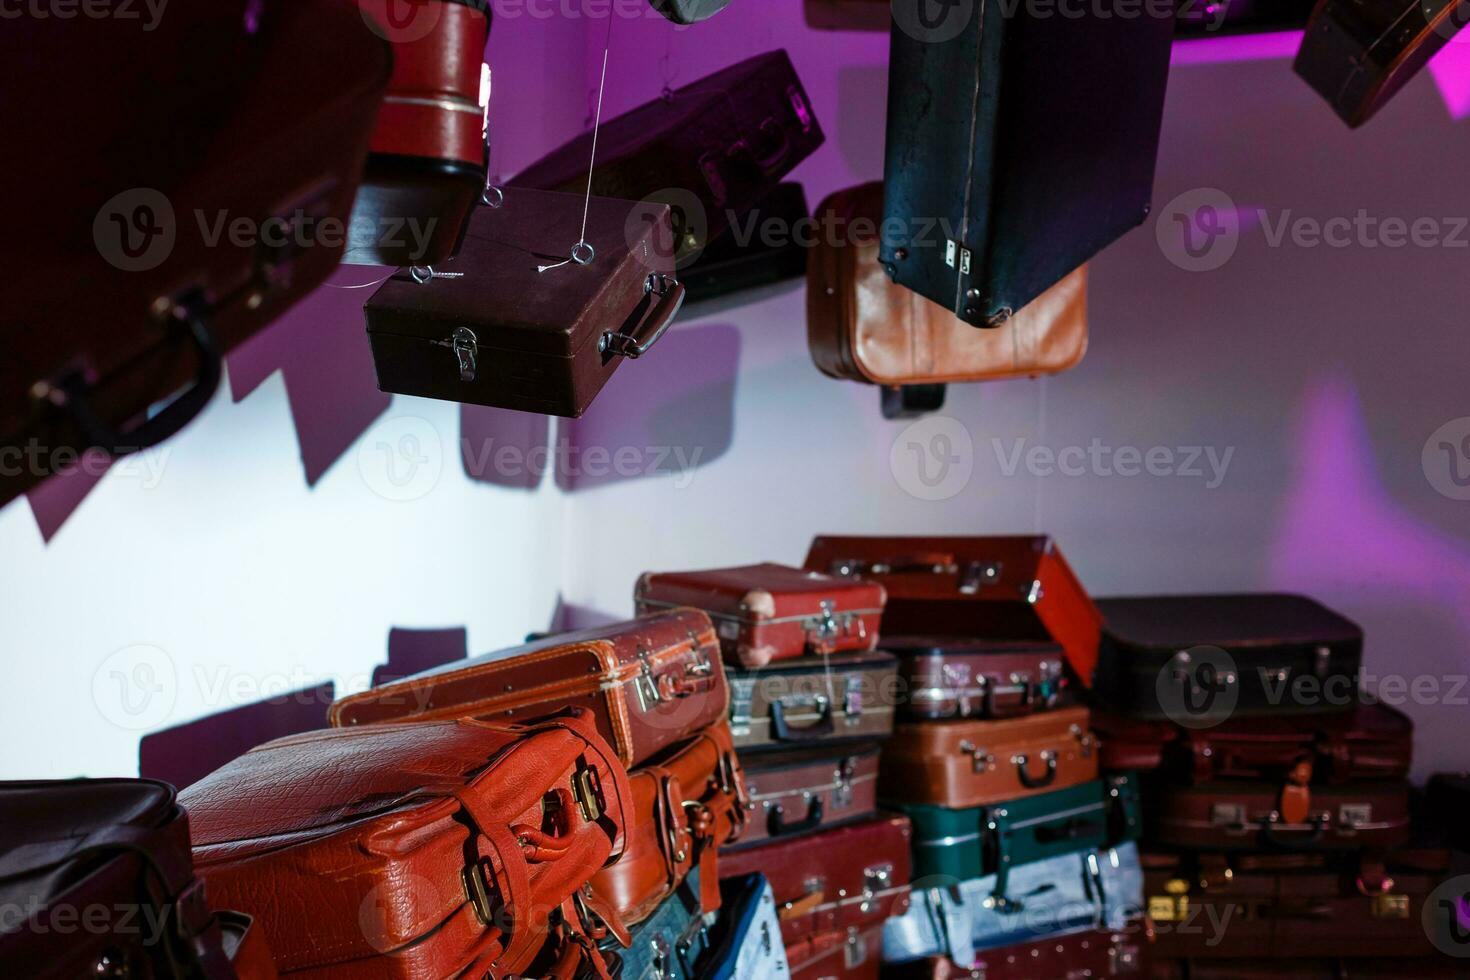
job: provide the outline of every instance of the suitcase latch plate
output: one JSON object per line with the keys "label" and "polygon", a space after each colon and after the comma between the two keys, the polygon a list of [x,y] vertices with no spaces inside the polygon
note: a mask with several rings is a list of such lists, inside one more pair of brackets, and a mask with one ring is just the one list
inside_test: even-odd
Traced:
{"label": "suitcase latch plate", "polygon": [[1000,580],[1003,568],[1002,562],[984,562],[976,561],[968,564],[965,568],[960,587],[960,592],[965,595],[974,595],[979,593],[983,587],[997,584]]}
{"label": "suitcase latch plate", "polygon": [[1347,828],[1358,828],[1372,823],[1372,804],[1360,803],[1358,804],[1345,804],[1340,807],[1339,814],[1339,825]]}
{"label": "suitcase latch plate", "polygon": [[849,927],[844,955],[847,970],[854,970],[861,966],[867,961],[868,952],[866,939],[857,927]]}

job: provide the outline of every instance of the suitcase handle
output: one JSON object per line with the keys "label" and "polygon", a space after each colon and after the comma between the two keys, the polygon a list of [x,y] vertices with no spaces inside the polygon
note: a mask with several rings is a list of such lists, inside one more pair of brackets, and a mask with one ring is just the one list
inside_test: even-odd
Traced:
{"label": "suitcase handle", "polygon": [[1319,813],[1311,818],[1312,831],[1309,835],[1299,836],[1296,830],[1284,835],[1281,829],[1281,818],[1279,813],[1274,812],[1262,822],[1261,833],[1264,842],[1269,845],[1286,848],[1308,846],[1319,843],[1326,835],[1328,828],[1328,817]]}
{"label": "suitcase handle", "polygon": [[1012,763],[1016,766],[1019,780],[1026,789],[1036,789],[1045,788],[1055,782],[1058,774],[1057,752],[1051,750],[1047,750],[1041,753],[1041,758],[1046,765],[1045,774],[1039,777],[1033,777],[1028,770],[1030,760],[1027,754],[1018,754],[1012,757]]}
{"label": "suitcase handle", "polygon": [[806,817],[798,821],[787,823],[785,819],[784,807],[778,804],[771,809],[768,821],[768,835],[772,838],[794,835],[813,830],[820,826],[824,818],[824,804],[821,796],[812,798]]}
{"label": "suitcase handle", "polygon": [[168,327],[171,332],[181,332],[194,348],[198,358],[197,374],[190,386],[155,416],[134,427],[120,429],[102,419],[93,409],[88,398],[89,382],[79,371],[49,387],[48,401],[68,414],[86,442],[117,457],[151,448],[174,436],[205,409],[218,390],[222,379],[222,359],[211,332],[201,315],[181,302],[173,306],[169,313]]}
{"label": "suitcase handle", "polygon": [[832,701],[824,696],[818,696],[814,701],[820,712],[820,719],[811,725],[800,728],[793,728],[786,719],[786,698],[770,701],[770,713],[772,726],[776,740],[783,742],[801,742],[816,741],[830,737],[835,733],[835,726]]}
{"label": "suitcase handle", "polygon": [[661,273],[652,273],[645,281],[645,296],[656,295],[657,299],[647,317],[646,321],[649,338],[641,343],[637,340],[636,331],[626,333],[605,330],[599,342],[599,352],[608,357],[622,356],[631,360],[639,358],[650,351],[672,325],[682,306],[686,293],[684,285],[672,277]]}

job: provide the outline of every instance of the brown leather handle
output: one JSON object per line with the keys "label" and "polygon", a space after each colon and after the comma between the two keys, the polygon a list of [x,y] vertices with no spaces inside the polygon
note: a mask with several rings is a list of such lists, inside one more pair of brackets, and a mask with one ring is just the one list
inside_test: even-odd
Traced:
{"label": "brown leather handle", "polygon": [[[644,322],[642,329],[627,333],[610,331],[604,332],[599,342],[599,351],[607,357],[619,356],[631,359],[637,359],[649,352],[667,331],[674,321],[682,307],[686,292],[684,285],[671,277],[660,273],[652,273],[645,282],[645,294],[658,296]],[[639,334],[646,334],[649,339],[641,342],[637,339]]]}

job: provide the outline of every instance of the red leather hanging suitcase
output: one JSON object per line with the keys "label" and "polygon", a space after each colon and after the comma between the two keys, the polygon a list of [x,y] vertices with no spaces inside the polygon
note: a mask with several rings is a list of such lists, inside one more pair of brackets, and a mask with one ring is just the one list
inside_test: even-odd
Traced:
{"label": "red leather hanging suitcase", "polygon": [[772,839],[808,834],[873,816],[877,811],[878,746],[861,746],[850,750],[810,749],[749,755],[744,766],[753,820],[738,844],[743,847],[762,844]]}
{"label": "red leather hanging suitcase", "polygon": [[0,247],[9,267],[26,270],[0,284],[0,447],[30,451],[27,465],[3,467],[0,504],[75,462],[77,452],[96,446],[115,456],[150,447],[178,432],[208,404],[221,382],[221,356],[262,329],[322,282],[341,260],[349,216],[390,67],[390,46],[368,28],[353,0],[221,0],[173,7],[154,21],[90,16],[23,18],[0,30],[0,58],[10,75],[0,100],[0,128],[17,151],[7,161],[8,222],[27,231]]}
{"label": "red leather hanging suitcase", "polygon": [[680,610],[588,630],[552,636],[513,649],[449,665],[336,701],[329,710],[329,723],[339,727],[376,723],[450,719],[469,716],[509,720],[531,719],[574,705],[592,711],[600,733],[615,747],[626,767],[636,766],[727,718],[729,693],[714,631],[707,616],[696,610]]}
{"label": "red leather hanging suitcase", "polygon": [[1090,687],[1097,656],[1102,617],[1050,537],[852,537],[824,536],[814,539],[805,564],[809,570],[871,579],[884,585],[889,595],[881,630],[886,635],[944,635],[991,640],[1053,641],[1061,646],[1079,679]]}
{"label": "red leather hanging suitcase", "polygon": [[887,636],[881,642],[883,649],[899,658],[900,689],[905,693],[900,708],[901,716],[918,721],[958,718],[991,719],[1013,717],[1071,704],[1064,652],[1059,645],[1043,642],[968,640],[951,637]]}
{"label": "red leather hanging suitcase", "polygon": [[461,721],[320,731],[261,745],[190,788],[180,796],[193,821],[196,864],[214,899],[250,913],[267,934],[282,974],[325,980],[418,980],[469,973],[501,977],[522,971],[540,954],[554,925],[581,926],[583,906],[572,900],[596,872],[622,853],[632,817],[628,776],[586,712],[575,711],[532,725]]}
{"label": "red leather hanging suitcase", "polygon": [[1263,782],[1225,781],[1188,786],[1159,786],[1150,804],[1155,822],[1151,839],[1164,846],[1205,850],[1386,850],[1406,844],[1410,830],[1410,793],[1406,781],[1314,786],[1289,782],[1284,785]]}
{"label": "red leather hanging suitcase", "polygon": [[393,71],[373,135],[363,181],[352,212],[352,237],[343,262],[397,266],[428,266],[446,261],[459,251],[469,220],[486,182],[485,108],[481,101],[482,71],[491,15],[489,0],[418,0],[410,5],[394,0],[357,0],[371,27],[393,43]]}
{"label": "red leather hanging suitcase", "polygon": [[686,606],[701,609],[715,622],[726,660],[733,665],[755,668],[808,654],[822,656],[834,653],[874,650],[886,594],[880,584],[852,581],[770,563],[752,566],[674,573],[647,573],[640,577],[634,593],[639,614]]}

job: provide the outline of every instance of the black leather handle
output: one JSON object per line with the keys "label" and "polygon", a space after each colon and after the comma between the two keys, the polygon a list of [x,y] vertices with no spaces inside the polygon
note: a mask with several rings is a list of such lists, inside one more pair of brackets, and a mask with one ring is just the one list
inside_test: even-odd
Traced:
{"label": "black leather handle", "polygon": [[821,797],[813,797],[806,816],[801,820],[788,823],[785,818],[784,807],[777,805],[771,809],[768,820],[768,833],[771,838],[798,834],[817,829],[821,825],[824,818],[824,804]]}
{"label": "black leather handle", "polygon": [[824,699],[822,703],[821,716],[817,722],[801,728],[794,728],[786,721],[784,704],[780,699],[770,702],[771,724],[776,740],[784,742],[800,742],[815,741],[832,736],[835,732],[832,701]]}
{"label": "black leather handle", "polygon": [[1047,766],[1045,774],[1040,777],[1033,777],[1028,771],[1029,757],[1023,754],[1015,756],[1013,760],[1017,768],[1018,777],[1022,785],[1028,789],[1039,789],[1049,786],[1056,781],[1058,770],[1056,753],[1043,753]]}

